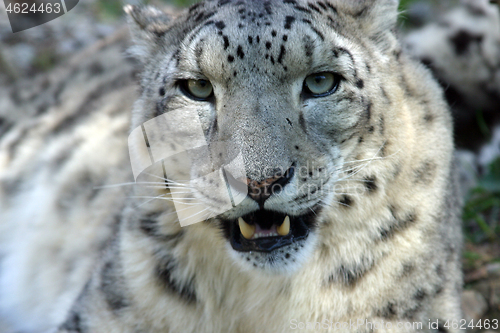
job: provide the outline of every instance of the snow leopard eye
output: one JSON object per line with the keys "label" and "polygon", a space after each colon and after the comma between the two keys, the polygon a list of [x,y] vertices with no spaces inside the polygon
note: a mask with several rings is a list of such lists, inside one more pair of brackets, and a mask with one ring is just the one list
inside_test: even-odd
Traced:
{"label": "snow leopard eye", "polygon": [[180,87],[184,94],[193,99],[201,101],[206,101],[210,99],[213,95],[213,88],[209,80],[201,79],[197,80],[193,79],[189,79],[187,80],[182,80],[180,83]]}
{"label": "snow leopard eye", "polygon": [[326,72],[319,73],[315,73],[308,76],[306,78],[304,81],[303,93],[308,97],[321,97],[326,96],[334,92],[337,88],[339,84],[340,80],[338,75],[332,73]]}

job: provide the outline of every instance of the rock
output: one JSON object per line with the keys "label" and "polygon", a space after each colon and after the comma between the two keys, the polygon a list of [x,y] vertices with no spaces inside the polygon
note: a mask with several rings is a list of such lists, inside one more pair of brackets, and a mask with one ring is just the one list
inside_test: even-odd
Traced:
{"label": "rock", "polygon": [[486,313],[488,309],[488,305],[482,294],[474,290],[465,290],[462,295],[462,307],[464,314],[465,318],[468,322],[473,319],[475,321],[481,318]]}
{"label": "rock", "polygon": [[500,262],[494,262],[496,263],[491,263],[485,266],[488,273],[488,275],[495,278],[499,278],[500,276]]}

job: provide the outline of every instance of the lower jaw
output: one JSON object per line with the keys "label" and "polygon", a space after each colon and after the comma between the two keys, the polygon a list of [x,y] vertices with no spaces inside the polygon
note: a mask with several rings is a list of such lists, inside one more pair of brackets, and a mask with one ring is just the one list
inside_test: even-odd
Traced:
{"label": "lower jaw", "polygon": [[[291,245],[298,241],[307,239],[311,230],[315,227],[315,214],[311,213],[306,215],[296,216],[290,216],[290,231],[288,235],[284,236],[276,236],[251,239],[247,239],[241,234],[237,220],[223,220],[222,225],[225,235],[234,250],[240,252],[250,252],[252,251],[269,253],[283,247]],[[256,214],[261,219],[268,219],[271,221],[283,221],[287,214],[285,214],[269,211],[261,210],[246,215],[242,217],[245,220],[251,220],[256,218]],[[273,222],[267,222],[268,226]]]}

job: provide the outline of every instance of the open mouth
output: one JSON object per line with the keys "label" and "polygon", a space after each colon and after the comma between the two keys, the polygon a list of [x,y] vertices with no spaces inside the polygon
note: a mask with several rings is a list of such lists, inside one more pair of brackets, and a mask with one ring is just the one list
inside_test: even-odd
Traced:
{"label": "open mouth", "polygon": [[263,209],[261,209],[240,217],[234,220],[223,220],[222,225],[226,236],[229,240],[234,250],[242,252],[256,251],[261,252],[270,252],[284,246],[290,245],[297,241],[306,239],[314,225],[314,213],[298,216],[293,216]]}

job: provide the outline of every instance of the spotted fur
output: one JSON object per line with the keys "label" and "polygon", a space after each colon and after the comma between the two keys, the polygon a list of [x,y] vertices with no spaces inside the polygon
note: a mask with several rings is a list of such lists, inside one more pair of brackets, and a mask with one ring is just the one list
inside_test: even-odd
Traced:
{"label": "spotted fur", "polygon": [[[131,51],[142,64],[139,96],[129,115],[134,89],[129,84],[132,71],[125,62],[106,53],[115,48],[106,44],[93,51],[96,57],[114,60],[104,65],[87,55],[76,62],[98,76],[106,74],[106,80],[83,93],[69,87],[78,71],[68,73],[55,90],[54,107],[44,115],[16,125],[1,140],[0,219],[8,222],[1,225],[0,318],[19,331],[101,332],[291,332],[295,322],[387,321],[393,326],[377,332],[403,332],[396,322],[422,322],[461,319],[460,298],[461,293],[459,203],[452,157],[453,150],[451,117],[442,91],[428,70],[403,52],[394,31],[398,2],[394,0],[358,1],[336,0],[317,1],[297,0],[212,0],[194,5],[176,17],[151,7],[126,7],[135,45]],[[134,182],[129,164],[126,127],[135,130],[151,119],[178,111],[198,113],[205,139],[214,147],[210,157],[201,149],[196,151],[189,167],[183,167],[180,155],[153,165]],[[229,243],[232,220],[259,209],[306,219],[309,236],[270,252],[236,252]],[[226,189],[209,176],[215,167],[206,163],[209,157],[216,166],[227,164],[241,151],[247,179],[253,189],[268,186],[277,173],[289,170],[283,191],[264,197],[253,193],[233,208],[220,213],[221,195]],[[208,206],[203,222],[180,227],[173,203],[168,200],[170,192],[162,178],[167,176],[192,179],[184,197],[202,201]],[[340,81],[333,93],[313,98],[303,89],[306,76],[320,72],[334,72]],[[197,100],[182,90],[182,79],[207,79],[215,89],[213,99]],[[180,153],[183,137],[176,137],[171,148]],[[364,325],[345,332],[371,332]],[[167,124],[189,129],[192,123]],[[152,143],[144,142],[152,159]],[[217,142],[227,143],[217,151]],[[120,75],[112,69],[121,65]]]}

